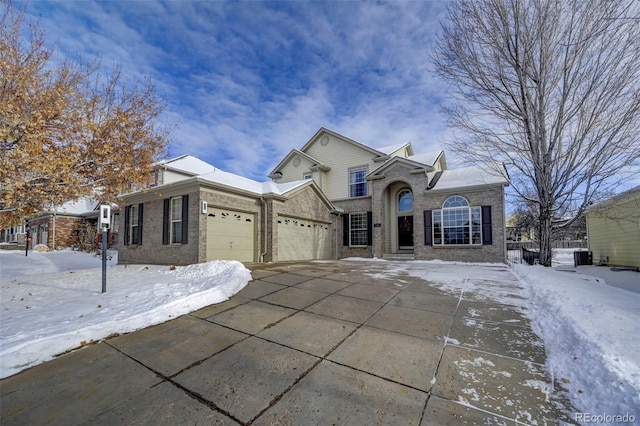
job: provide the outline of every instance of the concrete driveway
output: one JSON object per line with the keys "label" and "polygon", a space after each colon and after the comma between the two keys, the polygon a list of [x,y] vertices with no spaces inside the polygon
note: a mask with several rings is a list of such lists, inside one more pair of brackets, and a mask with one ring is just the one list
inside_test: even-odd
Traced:
{"label": "concrete driveway", "polygon": [[[427,280],[405,276],[395,279],[371,277],[381,263],[334,261],[250,266],[254,280],[230,300],[159,325],[113,338],[65,355],[0,381],[0,422],[4,424],[144,424],[365,425],[554,424],[570,420],[570,407],[563,401],[561,388],[544,369],[544,347],[519,309],[470,294],[466,296],[442,291]],[[500,268],[500,282],[485,283],[507,291],[520,285],[506,267]]]}

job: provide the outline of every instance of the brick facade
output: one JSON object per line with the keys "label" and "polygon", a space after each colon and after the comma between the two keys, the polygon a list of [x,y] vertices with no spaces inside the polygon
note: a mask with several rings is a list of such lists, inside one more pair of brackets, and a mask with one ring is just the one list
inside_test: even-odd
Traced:
{"label": "brick facade", "polygon": [[[504,222],[504,193],[502,185],[488,185],[450,190],[428,190],[429,179],[425,173],[411,173],[411,168],[400,163],[384,171],[384,178],[371,179],[370,183],[371,195],[366,197],[333,201],[334,205],[343,209],[346,213],[370,211],[372,215],[372,245],[365,247],[351,247],[344,245],[341,238],[338,243],[338,257],[374,257],[381,258],[389,255],[411,253],[416,260],[438,260],[473,262],[506,262],[506,250]],[[454,195],[465,197],[471,206],[491,206],[492,245],[467,245],[441,246],[425,244],[425,231],[424,212],[440,209],[447,198]],[[413,251],[400,249],[397,234],[397,213],[395,209],[398,194],[404,189],[410,189],[413,195]],[[338,237],[344,232],[343,221],[338,222]]]}
{"label": "brick facade", "polygon": [[336,215],[333,215],[318,193],[311,187],[307,187],[293,194],[285,201],[281,201],[273,198],[268,200],[268,227],[266,235],[268,249],[264,260],[268,262],[278,262],[278,256],[277,250],[278,246],[277,221],[279,216],[285,216],[325,223],[329,226],[332,231],[332,252],[335,252],[336,240],[335,233]]}
{"label": "brick facade", "polygon": [[[209,208],[213,207],[253,214],[256,219],[255,234],[254,261],[277,261],[277,219],[281,215],[322,222],[334,226],[335,218],[320,192],[307,186],[286,196],[249,194],[245,192],[224,189],[208,184],[202,180],[192,179],[145,192],[127,196],[122,208],[127,209],[134,204],[143,204],[142,225],[142,243],[133,245],[125,242],[125,215],[123,210],[120,215],[119,263],[128,264],[139,264],[143,263],[177,265],[185,265],[207,261],[207,214],[202,212],[202,202],[206,202]],[[166,198],[189,195],[188,214],[188,238],[186,244],[163,244],[163,203]]]}
{"label": "brick facade", "polygon": [[[72,216],[57,214],[49,214],[29,221],[31,244],[30,248],[38,244],[45,244],[50,250],[67,248],[88,249],[99,249],[101,242],[101,233],[96,226],[96,219],[87,218],[79,216]],[[116,239],[115,233],[109,229],[109,238],[108,243],[109,247],[113,246]]]}

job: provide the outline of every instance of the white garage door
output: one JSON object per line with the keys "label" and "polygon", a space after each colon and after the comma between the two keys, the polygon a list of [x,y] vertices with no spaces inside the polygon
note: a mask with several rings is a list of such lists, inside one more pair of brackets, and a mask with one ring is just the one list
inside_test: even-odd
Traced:
{"label": "white garage door", "polygon": [[236,260],[244,262],[253,262],[255,250],[255,215],[247,213],[213,207],[209,207],[207,219],[207,251],[206,260]]}
{"label": "white garage door", "polygon": [[327,223],[317,222],[298,219],[281,216],[278,219],[277,228],[278,242],[277,240],[278,254],[278,261],[321,259],[331,258],[331,225]]}

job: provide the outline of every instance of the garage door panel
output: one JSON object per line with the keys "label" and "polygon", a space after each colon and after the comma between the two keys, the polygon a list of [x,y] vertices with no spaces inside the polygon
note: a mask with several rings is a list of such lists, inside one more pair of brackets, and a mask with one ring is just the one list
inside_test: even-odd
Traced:
{"label": "garage door panel", "polygon": [[330,224],[285,217],[280,217],[277,224],[278,234],[278,261],[322,259],[331,258],[331,228]]}
{"label": "garage door panel", "polygon": [[255,216],[254,214],[209,207],[207,218],[207,260],[235,260],[247,262],[254,262],[255,250]]}

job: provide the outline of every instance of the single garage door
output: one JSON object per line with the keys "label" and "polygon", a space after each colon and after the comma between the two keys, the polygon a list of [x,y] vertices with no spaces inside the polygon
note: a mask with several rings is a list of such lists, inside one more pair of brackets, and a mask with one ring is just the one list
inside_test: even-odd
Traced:
{"label": "single garage door", "polygon": [[207,243],[206,260],[236,260],[244,262],[253,262],[255,250],[255,215],[248,213],[212,207],[209,206],[207,220]]}
{"label": "single garage door", "polygon": [[277,222],[277,233],[278,261],[306,260],[331,258],[331,225],[328,223],[310,221],[281,216]]}

